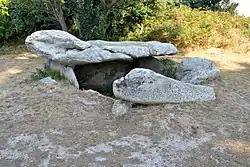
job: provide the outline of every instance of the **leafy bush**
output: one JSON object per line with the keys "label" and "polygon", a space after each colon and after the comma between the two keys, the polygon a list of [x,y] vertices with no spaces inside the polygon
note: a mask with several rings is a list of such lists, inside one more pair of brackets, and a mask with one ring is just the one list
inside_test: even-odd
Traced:
{"label": "leafy bush", "polygon": [[[176,44],[180,48],[195,48],[200,47],[204,48],[213,47],[225,48],[228,47],[235,48],[239,45],[244,41],[249,41],[250,33],[250,19],[245,17],[237,16],[233,16],[229,13],[224,12],[202,11],[185,6],[176,7],[170,6],[162,6],[160,10],[157,13],[155,17],[151,19],[144,22],[144,30],[142,34],[143,40],[155,40],[165,42],[170,42]],[[138,36],[138,31],[134,31],[127,36],[127,39],[131,39],[135,36]]]}
{"label": "leafy bush", "polygon": [[39,0],[11,0],[9,7],[9,14],[11,18],[11,21],[17,33],[17,34],[21,34],[24,38],[31,33],[38,30],[45,29],[52,29],[59,28],[59,26],[53,15],[50,15],[47,10],[45,5]]}
{"label": "leafy bush", "polygon": [[135,1],[127,0],[122,1],[120,0],[115,0],[111,1],[107,0],[100,1],[92,0],[80,0],[79,8],[76,15],[77,17],[77,22],[80,34],[80,37],[84,40],[98,39],[111,40],[117,40],[121,37],[126,36],[128,32],[133,31],[136,25],[140,25],[143,21],[151,16],[155,13],[154,10],[157,6],[157,0],[133,0]]}
{"label": "leafy bush", "polygon": [[8,9],[7,5],[9,4],[10,0],[0,0],[0,39],[1,41],[5,41],[9,39],[12,35],[13,34],[13,30],[10,18],[8,13]]}
{"label": "leafy bush", "polygon": [[199,8],[203,10],[221,11],[226,11],[232,13],[234,13],[238,5],[239,4],[235,2],[232,0],[201,0],[181,0],[181,3],[188,6],[192,8]]}

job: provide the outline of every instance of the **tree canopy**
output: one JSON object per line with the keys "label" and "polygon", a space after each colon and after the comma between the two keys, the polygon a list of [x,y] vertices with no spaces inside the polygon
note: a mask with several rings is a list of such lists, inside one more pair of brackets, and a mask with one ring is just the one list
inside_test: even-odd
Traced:
{"label": "tree canopy", "polygon": [[139,27],[143,31],[143,22],[156,14],[156,12],[159,8],[159,4],[172,5],[176,6],[183,4],[191,7],[192,8],[198,8],[202,10],[225,11],[233,12],[237,6],[237,3],[232,2],[232,0],[211,0],[207,1],[201,0],[0,0],[0,38],[6,39],[13,38],[13,36],[22,38],[35,31],[43,29],[59,29],[76,33],[81,39],[88,40],[94,39],[117,40]]}

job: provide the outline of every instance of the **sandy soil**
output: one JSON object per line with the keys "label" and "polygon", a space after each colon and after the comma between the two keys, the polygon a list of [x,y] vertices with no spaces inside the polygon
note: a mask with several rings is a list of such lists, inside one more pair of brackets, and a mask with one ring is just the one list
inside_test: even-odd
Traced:
{"label": "sandy soil", "polygon": [[0,167],[31,167],[35,166],[44,167],[60,166],[75,167],[152,167],[188,166],[193,167],[237,167],[250,166],[250,55],[235,54],[217,49],[211,49],[203,51],[190,53],[182,57],[173,56],[172,59],[179,60],[185,57],[199,56],[208,58],[216,62],[221,71],[221,79],[208,84],[215,89],[217,97],[216,101],[179,104],[172,104],[149,106],[135,106],[131,113],[122,118],[113,118],[110,111],[113,100],[92,91],[83,91],[77,90],[65,81],[53,86],[40,85],[30,79],[30,72],[43,65],[41,60],[28,53],[9,55],[0,55]]}

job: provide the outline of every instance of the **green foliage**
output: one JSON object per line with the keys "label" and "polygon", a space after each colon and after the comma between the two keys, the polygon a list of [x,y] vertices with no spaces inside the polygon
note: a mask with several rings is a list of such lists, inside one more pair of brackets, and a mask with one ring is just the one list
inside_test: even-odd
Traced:
{"label": "green foliage", "polygon": [[71,27],[74,23],[74,18],[73,9],[75,6],[74,0],[0,0],[0,41],[8,41],[12,40],[17,41],[25,39],[27,35],[35,31],[43,29],[62,29],[67,30],[67,26]]}
{"label": "green foliage", "polygon": [[31,77],[31,79],[36,81],[44,78],[50,76],[49,72],[45,70],[36,68],[36,71],[34,72],[32,72]]}
{"label": "green foliage", "polygon": [[102,34],[100,29],[99,28],[99,19],[100,13],[99,8],[100,2],[98,3],[94,3],[98,1],[92,0],[79,0],[80,4],[78,4],[79,6],[77,9],[77,22],[81,39],[86,40],[96,39],[98,38],[102,39],[103,34]]}
{"label": "green foliage", "polygon": [[[237,16],[232,16],[229,12],[233,13],[237,4],[229,0],[211,0],[209,1],[195,0],[105,0],[11,0],[0,0],[0,41],[15,41],[19,39],[25,39],[27,35],[35,31],[43,29],[69,29],[70,32],[84,40],[100,39],[107,40],[154,40],[175,43],[179,48],[194,47],[234,47],[240,44],[249,42],[250,32],[250,19]],[[224,12],[213,12],[210,10],[217,11],[229,11],[228,13]],[[183,6],[180,4],[185,4],[189,6]],[[243,40],[247,39],[247,42]]]}
{"label": "green foliage", "polygon": [[128,0],[120,1],[122,0],[115,0],[111,1],[107,0],[100,1],[90,0],[82,0],[77,12],[77,24],[79,25],[80,37],[85,40],[97,39],[112,40],[119,40],[119,38],[126,35],[126,34],[134,29],[136,25],[140,25],[143,21],[153,15],[155,9],[157,5],[157,0],[136,0],[132,1]]}
{"label": "green foliage", "polygon": [[232,0],[200,0],[182,0],[182,2],[181,3],[188,6],[192,8],[199,8],[204,10],[221,11],[226,11],[234,14],[236,7],[237,9],[238,3],[236,3]]}
{"label": "green foliage", "polygon": [[[238,16],[233,16],[229,13],[222,12],[202,11],[196,9],[192,9],[186,6],[175,7],[169,6],[162,6],[160,10],[157,12],[155,17],[151,19],[144,22],[144,31],[142,34],[143,40],[156,40],[164,42],[171,42],[175,44],[180,48],[196,47],[201,47],[205,48],[210,47],[237,47],[243,39],[249,39],[250,23],[250,19]],[[127,35],[127,39],[129,39],[133,36],[137,36],[136,31]]]}
{"label": "green foliage", "polygon": [[117,9],[117,11],[114,11],[110,17],[113,18],[112,22],[111,27],[107,33],[110,38],[107,40],[124,40],[124,38],[129,32],[134,31],[138,28],[139,28],[137,35],[138,38],[140,38],[141,32],[142,29],[143,31],[143,22],[148,19],[153,18],[151,17],[155,16],[155,11],[157,11],[158,7],[158,1],[156,0],[137,0],[133,1],[125,1],[126,3],[123,8]]}
{"label": "green foliage", "polygon": [[0,0],[0,39],[1,41],[6,40],[7,40],[12,36],[13,32],[13,30],[10,18],[8,12],[8,5],[10,1],[11,0]]}
{"label": "green foliage", "polygon": [[26,36],[31,33],[38,30],[44,29],[48,29],[59,28],[59,26],[55,18],[49,11],[50,10],[46,4],[45,1],[35,0],[11,0],[10,6],[9,8],[9,12],[13,26],[15,27],[15,29],[18,34],[24,34],[24,36]]}
{"label": "green foliage", "polygon": [[61,76],[60,72],[55,71],[47,69],[41,69],[37,68],[36,71],[31,74],[31,79],[36,81],[42,79],[46,77],[50,77],[49,76],[53,79],[58,80],[65,80],[67,79],[63,76]]}
{"label": "green foliage", "polygon": [[11,0],[0,0],[0,15],[8,15],[8,7],[7,6],[10,1]]}

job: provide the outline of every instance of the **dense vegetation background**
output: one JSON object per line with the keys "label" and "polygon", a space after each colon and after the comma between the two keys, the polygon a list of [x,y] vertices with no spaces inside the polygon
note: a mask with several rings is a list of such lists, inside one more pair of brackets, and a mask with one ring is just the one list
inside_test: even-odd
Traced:
{"label": "dense vegetation background", "polygon": [[[227,48],[225,47],[235,48],[244,44],[249,43],[250,35],[250,19],[237,15],[235,10],[238,4],[228,0],[211,0],[209,1],[199,0],[108,0],[0,0],[0,39],[2,43],[19,42],[23,42],[28,35],[35,31],[43,29],[60,29],[71,33],[84,40],[98,39],[109,40],[155,40],[175,43],[179,48],[198,47],[216,47]],[[247,52],[250,47],[245,47]]]}

